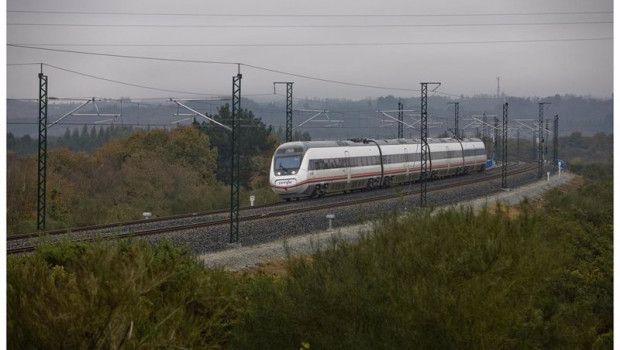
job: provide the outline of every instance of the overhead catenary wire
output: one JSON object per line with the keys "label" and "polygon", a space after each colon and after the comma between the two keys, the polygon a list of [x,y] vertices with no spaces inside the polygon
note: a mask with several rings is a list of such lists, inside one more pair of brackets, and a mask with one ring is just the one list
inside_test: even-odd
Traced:
{"label": "overhead catenary wire", "polygon": [[89,55],[111,57],[117,58],[138,59],[172,62],[194,63],[201,64],[213,64],[234,65],[241,66],[263,71],[312,80],[336,84],[351,86],[389,90],[402,91],[416,92],[420,90],[403,88],[379,86],[353,83],[322,78],[299,74],[291,73],[259,66],[236,62],[209,61],[165,58],[150,57],[144,56],[135,56],[115,54],[87,52],[81,51],[43,48],[39,47],[15,45],[11,44],[6,44],[9,46],[24,48],[50,51]]}
{"label": "overhead catenary wire", "polygon": [[38,14],[58,14],[73,15],[124,16],[156,16],[215,17],[304,17],[315,18],[319,17],[332,18],[350,18],[355,17],[359,18],[372,17],[478,17],[501,16],[538,16],[561,15],[588,15],[613,14],[613,11],[595,11],[533,12],[506,12],[484,13],[448,13],[444,14],[432,13],[421,14],[401,13],[397,14],[393,13],[377,14],[379,13],[365,14],[357,14],[353,13],[341,14],[332,13],[326,14],[296,13],[266,14],[268,13],[240,14],[214,13],[170,13],[142,12],[98,11],[69,11],[47,10],[7,10],[7,13]]}
{"label": "overhead catenary wire", "polygon": [[[413,89],[397,87],[390,87],[367,84],[362,84],[329,79],[294,73],[238,62],[222,61],[196,60],[158,57],[127,55],[108,53],[49,48],[40,46],[11,44],[10,43],[6,46],[19,48],[57,52],[118,58],[173,62],[191,63],[202,64],[214,64],[242,66],[259,70],[290,76],[311,80],[335,84],[358,87],[396,91],[419,92],[419,89]],[[452,42],[457,44],[476,43],[510,43],[533,42],[566,41],[609,40],[614,40],[611,36],[601,38],[580,38],[558,39],[508,40],[510,41],[489,41],[467,42]],[[370,43],[348,44],[315,44],[320,46],[341,45],[361,45],[365,46],[370,45],[402,45],[449,44],[450,42],[435,43],[429,42],[424,43]],[[270,44],[269,46],[279,46],[288,45],[301,46],[314,45],[312,44]],[[458,95],[435,91],[436,93],[448,96],[458,97]],[[260,44],[248,44],[248,46],[260,46]],[[230,46],[228,45],[213,45],[216,46]]]}
{"label": "overhead catenary wire", "polygon": [[42,64],[45,66],[74,74],[89,77],[95,79],[114,83],[127,86],[136,87],[144,89],[159,91],[176,93],[196,95],[204,96],[205,95],[212,95],[210,94],[195,92],[182,91],[166,89],[152,87],[136,84],[115,80],[97,76],[59,67],[54,65],[48,64]]}
{"label": "overhead catenary wire", "polygon": [[349,42],[323,43],[249,43],[224,44],[222,43],[212,44],[148,44],[142,43],[120,44],[97,44],[75,43],[7,43],[7,46],[12,47],[42,50],[114,57],[133,58],[193,63],[201,63],[247,65],[242,63],[225,62],[194,60],[170,59],[146,57],[124,55],[104,53],[94,53],[62,49],[56,49],[48,48],[57,46],[62,47],[324,47],[383,46],[403,46],[442,45],[467,45],[531,43],[566,42],[589,41],[600,41],[613,40],[613,36],[605,36],[603,37],[563,38],[537,39],[491,40],[467,41],[436,41],[404,42],[359,42],[355,43]]}
{"label": "overhead catenary wire", "polygon": [[254,29],[261,28],[357,28],[422,28],[426,27],[430,28],[445,27],[476,27],[521,26],[539,26],[562,25],[580,25],[603,24],[613,24],[613,21],[583,21],[561,22],[535,22],[513,23],[452,23],[430,24],[334,24],[330,25],[322,24],[313,24],[309,25],[299,24],[284,24],[280,25],[272,24],[261,25],[257,24],[249,25],[217,25],[211,24],[207,25],[203,24],[151,24],[103,23],[31,23],[15,23],[17,22],[7,23],[7,26],[34,26],[57,27],[96,27],[141,28],[187,28],[191,29],[202,28],[250,28]]}

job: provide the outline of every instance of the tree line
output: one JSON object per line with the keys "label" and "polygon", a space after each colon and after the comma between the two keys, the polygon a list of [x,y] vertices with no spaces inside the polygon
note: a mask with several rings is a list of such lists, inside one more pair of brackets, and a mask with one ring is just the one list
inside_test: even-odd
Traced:
{"label": "tree line", "polygon": [[[70,143],[74,140],[82,151],[72,151],[68,146],[51,148],[48,152],[46,209],[47,213],[47,229],[72,227],[140,219],[142,212],[149,211],[157,216],[161,216],[223,208],[229,205],[230,134],[225,130],[206,123],[189,125],[170,130],[158,129],[149,130],[114,128],[108,133],[101,131],[94,133],[84,132],[76,137],[71,133],[60,139]],[[268,170],[272,155],[278,143],[271,129],[249,111],[243,109],[240,181],[243,202],[249,193],[256,194],[264,202],[278,200],[268,187]],[[7,155],[7,222],[9,234],[36,231],[37,169],[37,154],[24,156],[10,151]],[[229,124],[230,109],[225,105],[214,118]],[[82,150],[107,137],[108,141],[91,152]],[[88,144],[84,143],[92,134],[94,141]],[[12,145],[16,146],[20,143],[12,137]]]}
{"label": "tree line", "polygon": [[[83,125],[81,130],[68,128],[65,131],[64,135],[59,137],[48,137],[48,148],[66,148],[72,151],[79,152],[92,152],[114,138],[123,137],[130,135],[138,130],[132,126],[114,125],[107,127],[100,126],[99,128],[93,126],[89,129],[87,125]],[[31,154],[36,154],[38,151],[38,139],[34,138],[27,134],[21,137],[17,137],[11,133],[7,134],[7,150],[24,155]]]}

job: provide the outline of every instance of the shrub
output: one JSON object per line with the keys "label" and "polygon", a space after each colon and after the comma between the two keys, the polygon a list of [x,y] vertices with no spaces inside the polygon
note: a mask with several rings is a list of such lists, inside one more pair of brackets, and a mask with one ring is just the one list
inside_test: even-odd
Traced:
{"label": "shrub", "polygon": [[291,260],[286,277],[271,284],[264,284],[249,291],[250,299],[244,322],[236,333],[234,345],[239,348],[300,348],[300,344],[310,344],[311,348],[348,349],[382,349],[405,348],[435,349],[458,348],[570,348],[603,347],[610,342],[613,327],[612,215],[612,197],[604,183],[595,183],[567,196],[559,192],[551,193],[543,208],[553,208],[549,211],[524,203],[515,219],[501,208],[476,214],[469,210],[436,213],[420,212],[403,219],[388,219],[378,224],[374,232],[355,244],[334,241],[332,249],[314,253],[312,259]]}
{"label": "shrub", "polygon": [[232,328],[238,321],[237,317],[241,299],[235,293],[237,286],[232,275],[220,270],[206,270],[186,251],[168,244],[154,246],[138,241],[101,241],[93,244],[65,242],[57,246],[40,246],[32,256],[8,257],[7,296],[8,342],[12,348],[150,348],[158,347],[211,348],[225,348]]}

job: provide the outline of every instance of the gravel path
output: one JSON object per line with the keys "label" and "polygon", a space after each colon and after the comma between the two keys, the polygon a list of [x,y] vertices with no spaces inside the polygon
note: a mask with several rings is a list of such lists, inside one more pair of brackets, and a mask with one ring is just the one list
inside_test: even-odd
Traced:
{"label": "gravel path", "polygon": [[[295,256],[310,254],[315,250],[331,246],[336,240],[355,241],[362,234],[372,231],[372,222],[359,225],[341,226],[332,230],[318,230],[310,234],[287,237],[267,243],[249,246],[230,245],[230,249],[199,255],[200,259],[209,267],[222,267],[229,270],[236,270],[248,268],[276,259],[281,259],[290,255]],[[574,175],[565,172],[560,176],[552,176],[549,181],[537,181],[502,192],[483,196],[475,199],[441,207],[437,209],[469,206],[475,209],[493,205],[498,202],[505,205],[516,205],[526,198],[532,199],[540,197],[547,191],[552,188],[564,185],[574,179]]]}

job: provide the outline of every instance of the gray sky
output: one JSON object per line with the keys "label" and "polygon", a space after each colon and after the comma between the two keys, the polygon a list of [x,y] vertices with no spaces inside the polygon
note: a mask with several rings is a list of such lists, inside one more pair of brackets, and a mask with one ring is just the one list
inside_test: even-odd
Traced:
{"label": "gray sky", "polygon": [[[427,1],[395,0],[378,1],[356,0],[316,0],[308,1],[260,0],[209,1],[115,0],[7,0],[6,43],[61,51],[48,51],[7,46],[7,98],[37,98],[39,65],[13,65],[45,62],[43,69],[49,78],[49,94],[56,97],[147,98],[174,97],[195,98],[206,95],[231,95],[232,75],[237,73],[237,66],[229,63],[242,63],[242,96],[273,95],[273,81],[293,81],[295,98],[347,98],[358,99],[388,95],[417,96],[421,81],[440,81],[440,92],[458,95],[495,94],[499,76],[502,92],[511,96],[541,96],[571,94],[610,98],[613,87],[613,0],[449,0]],[[147,89],[87,77],[78,73],[116,81],[170,91]],[[163,61],[152,58],[221,62],[225,64]],[[152,59],[119,58],[104,55],[138,56]],[[382,89],[342,84],[336,82],[391,88]],[[96,55],[61,52],[62,50],[96,53]]]}

